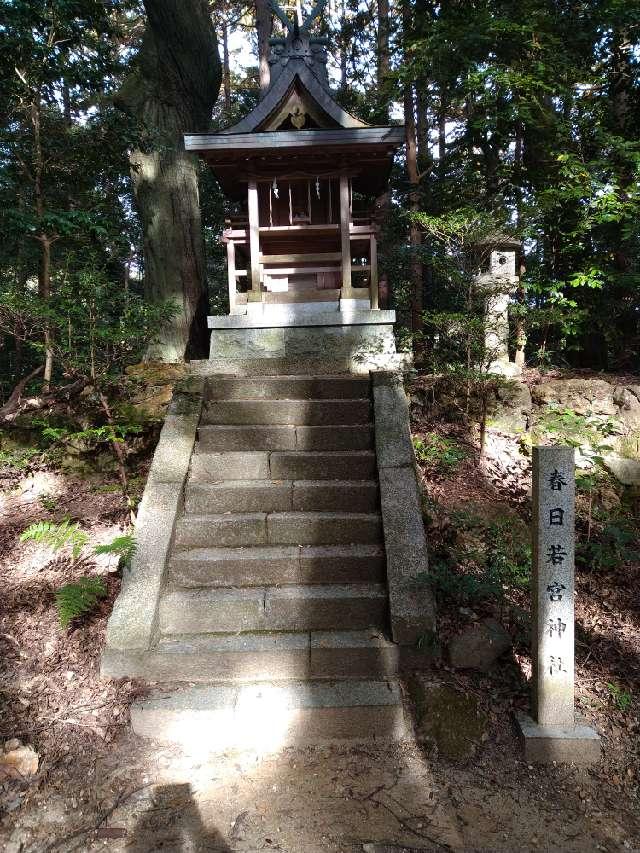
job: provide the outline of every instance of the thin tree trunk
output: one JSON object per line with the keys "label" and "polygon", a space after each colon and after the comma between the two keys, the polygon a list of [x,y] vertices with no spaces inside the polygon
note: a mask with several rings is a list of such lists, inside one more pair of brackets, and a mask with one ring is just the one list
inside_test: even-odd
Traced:
{"label": "thin tree trunk", "polygon": [[[128,478],[126,464],[127,447],[124,441],[119,441],[114,438],[110,443],[115,458],[122,489],[123,495],[127,496],[128,490]],[[99,394],[101,405],[104,412],[108,424],[113,428],[115,423],[108,400],[102,390]]]}
{"label": "thin tree trunk", "polygon": [[[44,166],[41,132],[41,112],[40,93],[36,92],[31,107],[31,114],[34,133],[34,195],[37,218],[42,229],[38,235],[37,239],[40,245],[40,254],[38,276],[38,296],[45,301],[49,300],[51,293],[51,247],[53,239],[43,228],[43,219],[45,212],[45,198],[43,182]],[[53,356],[51,330],[47,324],[44,333],[45,362],[43,377],[43,392],[49,392],[53,370]]]}
{"label": "thin tree trunk", "polygon": [[428,120],[428,97],[425,85],[418,84],[416,104],[417,120],[416,130],[417,134],[417,156],[420,169],[424,169],[430,158]]}
{"label": "thin tree trunk", "polygon": [[389,30],[389,0],[378,0],[377,45],[377,84],[379,103],[380,121],[389,121],[389,94],[387,90],[387,85],[390,69]]}
{"label": "thin tree trunk", "polygon": [[222,25],[223,59],[223,81],[224,103],[224,111],[226,116],[229,115],[231,107],[231,85],[230,62],[228,39],[228,24],[225,20]]}
{"label": "thin tree trunk", "polygon": [[440,179],[444,179],[446,172],[446,105],[444,91],[441,89],[440,98],[440,106],[438,116],[438,171]]}
{"label": "thin tree trunk", "polygon": [[263,98],[270,85],[269,46],[269,40],[272,34],[273,22],[273,17],[270,6],[269,0],[255,0],[257,34],[258,38],[258,53],[259,75],[260,98]]}
{"label": "thin tree trunk", "polygon": [[[515,351],[514,360],[518,366],[523,367],[525,363],[526,331],[526,325],[523,313],[526,302],[526,295],[525,288],[522,278],[526,269],[522,266],[518,268],[519,281],[516,293],[516,303],[520,310],[515,319],[514,337],[515,341]],[[519,231],[521,225],[523,196],[522,188],[523,176],[523,130],[521,120],[516,121],[513,183],[514,189],[516,220],[516,227]]]}
{"label": "thin tree trunk", "polygon": [[145,0],[147,24],[141,48],[132,71],[115,99],[116,105],[134,116],[156,142],[153,150],[134,150],[130,156],[134,189],[144,233],[145,290],[148,299],[156,304],[173,306],[175,314],[161,334],[161,341],[149,355],[175,362],[206,351],[206,299],[204,250],[199,204],[197,159],[184,151],[183,134],[207,130],[221,81],[221,64],[207,0]]}
{"label": "thin tree trunk", "polygon": [[340,66],[340,87],[341,91],[346,91],[348,79],[347,74],[347,47],[345,33],[347,20],[346,13],[346,1],[342,0],[340,24],[339,56]]}
{"label": "thin tree trunk", "polygon": [[65,122],[67,129],[71,128],[73,123],[72,120],[71,103],[70,92],[68,84],[64,81],[62,88],[63,111]]}
{"label": "thin tree trunk", "polygon": [[[410,188],[409,195],[409,209],[412,215],[420,211],[419,178],[417,159],[417,147],[413,89],[409,84],[404,90],[404,108],[407,170]],[[419,226],[412,218],[409,231],[409,237],[411,256],[411,279],[412,291],[411,304],[412,330],[417,333],[423,330],[423,266],[420,254],[420,248],[422,241],[422,234]]]}
{"label": "thin tree trunk", "polygon": [[[420,211],[419,176],[417,157],[417,140],[414,93],[412,84],[405,84],[403,95],[407,170],[409,185],[409,208],[411,215]],[[412,331],[417,334],[423,330],[423,268],[420,252],[422,237],[420,227],[412,217],[409,230],[409,238],[411,258],[411,317]],[[412,25],[410,0],[402,0],[403,37],[406,45]]]}
{"label": "thin tree trunk", "polygon": [[[614,130],[616,134],[631,141],[628,131],[628,123],[633,95],[632,86],[634,75],[631,64],[632,46],[628,33],[623,30],[614,32],[612,52],[612,69],[609,89]],[[619,154],[615,158],[616,172],[618,177],[619,189],[618,193],[623,203],[628,200],[628,190],[634,179],[634,171],[631,158]],[[632,267],[632,252],[629,241],[622,234],[621,230],[617,228],[614,260],[617,270],[622,273],[628,273]]]}

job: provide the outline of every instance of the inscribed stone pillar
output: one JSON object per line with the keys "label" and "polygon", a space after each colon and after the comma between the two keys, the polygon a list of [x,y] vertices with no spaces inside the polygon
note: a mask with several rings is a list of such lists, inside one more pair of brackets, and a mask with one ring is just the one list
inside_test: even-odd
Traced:
{"label": "inscribed stone pillar", "polygon": [[533,712],[539,725],[547,727],[574,727],[574,570],[575,534],[575,493],[574,448],[558,447],[533,447],[533,597],[534,601],[532,649],[533,663]]}

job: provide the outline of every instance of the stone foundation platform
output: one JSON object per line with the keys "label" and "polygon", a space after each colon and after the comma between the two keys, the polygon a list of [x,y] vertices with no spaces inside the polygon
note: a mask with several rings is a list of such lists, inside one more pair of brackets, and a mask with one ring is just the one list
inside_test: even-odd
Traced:
{"label": "stone foundation platform", "polygon": [[302,312],[299,306],[272,306],[280,310],[262,314],[228,315],[207,318],[211,334],[209,371],[213,361],[218,369],[224,368],[225,363],[237,360],[258,359],[262,365],[264,360],[311,361],[331,359],[333,363],[342,362],[347,372],[366,372],[372,369],[392,370],[401,368],[406,361],[406,357],[399,355],[396,350],[393,326],[395,319],[395,311],[358,309],[320,312]]}

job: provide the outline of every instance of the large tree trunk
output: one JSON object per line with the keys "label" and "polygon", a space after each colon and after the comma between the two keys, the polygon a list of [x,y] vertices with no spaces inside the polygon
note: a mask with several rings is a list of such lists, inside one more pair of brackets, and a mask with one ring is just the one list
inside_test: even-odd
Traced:
{"label": "large tree trunk", "polygon": [[133,70],[116,98],[117,105],[138,119],[143,133],[150,141],[150,148],[133,150],[131,154],[132,178],[144,234],[145,287],[147,298],[154,304],[174,304],[177,313],[163,332],[161,341],[150,354],[168,361],[177,361],[206,352],[206,309],[205,268],[198,193],[198,164],[196,158],[184,151],[182,134],[207,130],[221,80],[221,68],[216,39],[207,0],[145,0],[147,24],[141,48]]}
{"label": "large tree trunk", "polygon": [[269,40],[272,34],[273,24],[273,17],[270,6],[269,0],[255,0],[256,20],[256,24],[258,40],[258,57],[260,98],[264,97],[270,85],[269,46]]}

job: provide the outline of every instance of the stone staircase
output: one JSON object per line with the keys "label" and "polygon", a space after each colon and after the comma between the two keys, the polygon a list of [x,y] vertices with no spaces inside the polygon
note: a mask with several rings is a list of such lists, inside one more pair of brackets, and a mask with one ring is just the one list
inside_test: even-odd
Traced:
{"label": "stone staircase", "polygon": [[214,736],[222,747],[246,746],[248,731],[277,730],[283,742],[321,742],[328,739],[398,738],[406,732],[398,682],[398,647],[386,638],[388,600],[369,376],[324,376],[290,375],[252,378],[213,375],[206,380],[203,410],[185,489],[184,510],[178,519],[158,610],[158,640],[146,662],[146,678],[164,683],[202,682],[139,702],[131,711],[137,733],[174,739],[177,732]]}

